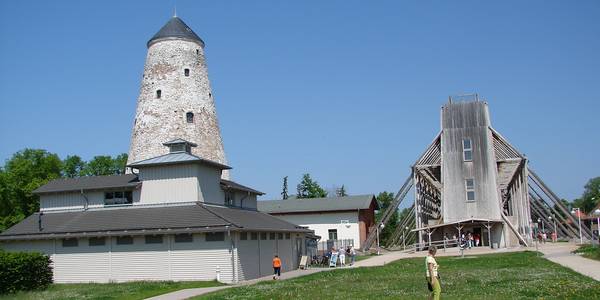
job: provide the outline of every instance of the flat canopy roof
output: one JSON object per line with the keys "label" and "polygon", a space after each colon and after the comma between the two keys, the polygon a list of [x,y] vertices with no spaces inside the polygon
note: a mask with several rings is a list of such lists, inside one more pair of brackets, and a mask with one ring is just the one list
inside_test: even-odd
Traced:
{"label": "flat canopy roof", "polygon": [[422,230],[433,229],[442,227],[450,225],[454,225],[468,223],[501,223],[504,221],[500,220],[489,219],[475,218],[468,218],[470,219],[466,219],[453,222],[438,224],[424,227],[411,230],[411,232],[422,231]]}

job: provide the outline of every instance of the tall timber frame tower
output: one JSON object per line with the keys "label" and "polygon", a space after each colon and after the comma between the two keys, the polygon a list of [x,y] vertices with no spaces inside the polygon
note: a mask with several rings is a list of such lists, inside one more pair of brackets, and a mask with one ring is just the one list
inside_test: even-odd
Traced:
{"label": "tall timber frame tower", "polygon": [[487,103],[482,101],[453,102],[452,98],[441,109],[441,131],[425,152],[414,165],[412,169],[415,186],[415,215],[420,241],[429,240],[442,240],[446,235],[453,236],[466,231],[481,234],[482,242],[510,246],[521,243],[527,243],[531,235],[531,216],[527,194],[527,159],[506,141],[491,125]]}
{"label": "tall timber frame tower", "polygon": [[[394,200],[381,215],[381,219],[374,226],[385,226],[414,186],[414,202],[409,208],[409,214],[399,221],[386,247],[404,246],[413,244],[422,249],[428,244],[470,232],[479,234],[483,246],[508,247],[531,244],[536,231],[545,227],[539,223],[546,224],[545,228],[563,238],[579,238],[579,232],[576,227],[577,221],[569,212],[560,199],[529,166],[528,159],[491,126],[488,104],[475,95],[452,97],[441,109],[441,131],[412,166],[411,173],[395,196]],[[372,229],[363,246],[364,251],[373,246],[376,239],[375,228]],[[591,240],[592,234],[589,228],[582,227],[582,237]]]}

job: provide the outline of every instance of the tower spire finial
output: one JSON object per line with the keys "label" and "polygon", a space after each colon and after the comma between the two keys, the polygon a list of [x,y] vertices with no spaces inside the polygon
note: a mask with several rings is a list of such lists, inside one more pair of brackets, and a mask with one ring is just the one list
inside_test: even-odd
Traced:
{"label": "tower spire finial", "polygon": [[177,13],[176,4],[174,6],[174,10],[173,17],[177,17]]}

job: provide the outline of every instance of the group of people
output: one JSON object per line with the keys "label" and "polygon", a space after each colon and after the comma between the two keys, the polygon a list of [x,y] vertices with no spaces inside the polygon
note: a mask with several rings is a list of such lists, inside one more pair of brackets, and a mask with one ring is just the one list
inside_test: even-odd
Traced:
{"label": "group of people", "polygon": [[[539,233],[538,231],[537,238],[539,243],[546,243],[546,241],[548,237],[546,232],[544,231],[540,231]],[[556,232],[552,232],[551,235],[551,239],[554,244],[557,240],[557,234]]]}
{"label": "group of people", "polygon": [[[332,266],[335,267],[338,261],[340,266],[342,267],[346,266],[346,256],[349,256],[350,260],[350,266],[354,265],[356,255],[356,251],[352,245],[346,247],[346,249],[341,249],[339,250],[334,247],[330,248],[332,249],[326,253],[327,262]],[[282,264],[281,260],[278,255],[274,255],[272,262],[273,270],[273,280],[279,279],[281,275],[281,270]]]}
{"label": "group of people", "polygon": [[[467,248],[471,249],[473,247],[479,247],[481,242],[481,237],[479,233],[463,232],[458,239],[458,244],[462,249]],[[447,245],[450,238],[449,237],[447,233],[444,236],[444,241]],[[457,236],[453,234],[452,239],[453,240],[457,240]]]}
{"label": "group of people", "polygon": [[352,245],[346,247],[346,249],[339,249],[339,250],[334,247],[330,248],[332,249],[325,254],[330,265],[331,266],[336,266],[338,260],[340,266],[343,267],[346,265],[346,256],[349,256],[350,260],[350,266],[354,265],[356,255],[356,251]]}

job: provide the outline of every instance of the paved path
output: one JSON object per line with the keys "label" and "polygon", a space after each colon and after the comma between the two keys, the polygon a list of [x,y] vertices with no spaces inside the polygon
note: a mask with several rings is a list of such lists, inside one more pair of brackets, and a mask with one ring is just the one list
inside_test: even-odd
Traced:
{"label": "paved path", "polygon": [[539,246],[539,251],[543,253],[545,258],[549,260],[571,269],[577,272],[592,278],[600,282],[600,261],[590,259],[571,253],[579,246],[569,243],[557,243],[555,244],[547,243]]}
{"label": "paved path", "polygon": [[[185,299],[209,293],[223,289],[249,285],[264,281],[272,281],[272,275],[241,282],[237,284],[216,287],[184,289],[150,298],[146,300],[178,300]],[[356,262],[353,266],[347,268],[370,267],[381,266],[400,259],[426,256],[426,252],[409,253],[397,251],[383,253],[381,256],[376,256]],[[284,280],[294,278],[325,271],[335,270],[340,268],[310,268],[306,270],[296,270],[282,273],[280,280]],[[465,250],[464,255],[475,255],[493,253],[516,251],[523,251],[527,249],[523,248],[503,249],[492,249],[481,247],[476,249]],[[444,252],[442,248],[438,252],[438,256],[456,256],[460,254],[457,248],[449,249]]]}
{"label": "paved path", "polygon": [[[257,283],[263,281],[273,281],[271,274],[270,276],[267,276],[255,279],[244,281],[237,284],[220,286],[216,287],[200,288],[185,289],[161,295],[145,299],[148,300],[178,300],[185,299],[205,294],[223,289],[229,288],[249,285]],[[281,274],[280,280],[284,280],[307,275],[324,271],[334,270],[334,268],[312,268],[305,270],[296,270],[285,272]]]}

